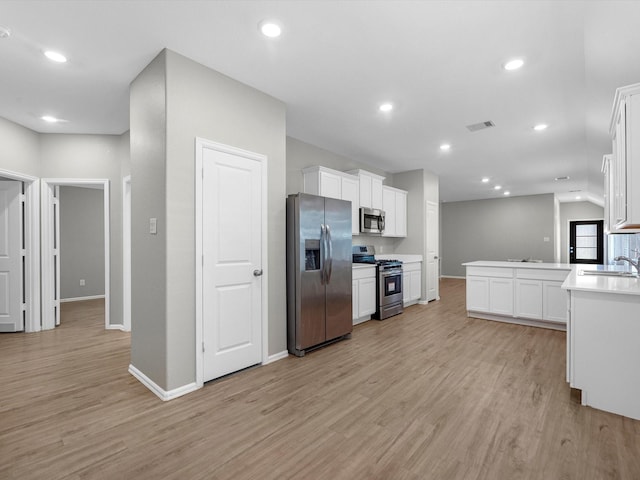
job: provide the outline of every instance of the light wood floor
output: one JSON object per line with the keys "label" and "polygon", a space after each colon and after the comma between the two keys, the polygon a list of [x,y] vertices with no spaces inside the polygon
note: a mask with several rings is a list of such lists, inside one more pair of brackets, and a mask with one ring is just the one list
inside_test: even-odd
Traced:
{"label": "light wood floor", "polygon": [[571,392],[565,381],[565,333],[467,318],[464,309],[464,280],[444,279],[441,284],[442,301],[407,308],[404,315],[355,327],[352,338],[300,358],[290,357],[267,366],[254,368],[206,385],[204,389],[164,403],[128,374],[129,334],[104,330],[101,301],[64,304],[62,326],[53,331],[30,334],[0,334],[0,479],[217,479],[474,479],[640,479],[640,422],[580,406],[577,392]]}

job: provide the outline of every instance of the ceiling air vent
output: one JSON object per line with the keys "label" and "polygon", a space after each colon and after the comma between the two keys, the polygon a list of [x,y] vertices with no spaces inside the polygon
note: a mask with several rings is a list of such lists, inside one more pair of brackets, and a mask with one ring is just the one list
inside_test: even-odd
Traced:
{"label": "ceiling air vent", "polygon": [[496,127],[493,121],[485,121],[479,123],[466,126],[467,129],[472,132],[492,127]]}

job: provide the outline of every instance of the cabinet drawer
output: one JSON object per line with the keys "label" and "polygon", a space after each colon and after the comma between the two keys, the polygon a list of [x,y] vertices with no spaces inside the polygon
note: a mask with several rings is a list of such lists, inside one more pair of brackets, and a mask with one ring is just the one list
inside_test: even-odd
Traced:
{"label": "cabinet drawer", "polygon": [[403,263],[403,271],[407,272],[414,271],[420,271],[421,269],[421,262],[413,262],[409,263]]}
{"label": "cabinet drawer", "polygon": [[516,271],[516,278],[521,279],[541,280],[558,281],[563,282],[569,274],[569,270],[557,270],[535,269],[531,269],[517,268]]}
{"label": "cabinet drawer", "polygon": [[375,278],[376,274],[376,269],[375,265],[370,267],[356,267],[352,269],[352,280],[356,280],[366,278]]}
{"label": "cabinet drawer", "polygon": [[468,276],[479,276],[492,277],[513,278],[513,269],[511,268],[490,267],[468,266],[466,272]]}

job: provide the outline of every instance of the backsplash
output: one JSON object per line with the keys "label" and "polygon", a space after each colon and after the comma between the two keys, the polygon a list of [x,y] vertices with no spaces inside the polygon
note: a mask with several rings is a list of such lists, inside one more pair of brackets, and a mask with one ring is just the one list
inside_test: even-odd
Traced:
{"label": "backsplash", "polygon": [[352,238],[352,245],[374,245],[376,254],[390,254],[395,252],[397,245],[402,239],[393,237],[384,237],[377,235],[354,235]]}
{"label": "backsplash", "polygon": [[640,255],[640,234],[612,234],[607,237],[608,247],[607,264],[617,264],[621,265],[624,263],[630,267],[630,265],[624,262],[614,262],[613,259],[617,256],[626,256],[636,260]]}

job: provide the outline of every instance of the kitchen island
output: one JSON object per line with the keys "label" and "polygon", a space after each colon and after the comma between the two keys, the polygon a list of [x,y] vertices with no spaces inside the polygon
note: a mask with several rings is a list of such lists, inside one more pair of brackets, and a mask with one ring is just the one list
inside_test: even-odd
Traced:
{"label": "kitchen island", "polygon": [[468,316],[478,318],[562,330],[566,330],[567,316],[567,295],[561,288],[563,282],[572,269],[571,265],[560,263],[539,263],[500,261],[475,261],[462,264],[466,267],[466,306]]}
{"label": "kitchen island", "polygon": [[594,269],[583,265],[573,269],[562,286],[569,296],[569,317],[567,325],[567,380],[571,387],[582,391],[581,403],[592,407],[640,420],[640,280],[636,277],[624,277],[583,274],[584,270]]}

